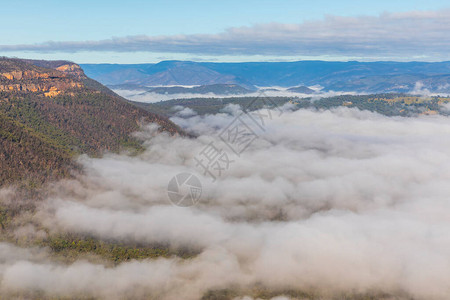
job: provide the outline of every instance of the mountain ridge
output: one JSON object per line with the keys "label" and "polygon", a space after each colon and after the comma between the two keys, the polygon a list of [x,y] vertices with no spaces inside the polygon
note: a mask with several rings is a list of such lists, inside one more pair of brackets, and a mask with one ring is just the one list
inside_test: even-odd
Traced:
{"label": "mountain ridge", "polygon": [[98,156],[107,151],[115,152],[127,149],[140,149],[140,142],[130,134],[139,130],[142,124],[150,122],[157,123],[162,131],[166,131],[172,134],[184,134],[181,130],[169,120],[150,111],[146,111],[133,105],[97,82],[87,77],[79,66],[71,62],[59,61],[40,61],[0,58],[0,86],[7,87],[0,89],[0,168],[0,185],[23,181],[31,181],[38,185],[50,179],[54,179],[68,176],[75,165],[72,159],[80,154]]}
{"label": "mountain ridge", "polygon": [[124,84],[122,85],[110,85],[107,86],[113,90],[138,90],[145,91],[142,93],[152,93],[165,95],[170,94],[185,94],[189,93],[196,94],[207,94],[226,95],[231,94],[229,95],[247,94],[255,91],[248,89],[236,84],[215,84],[195,86],[190,87],[182,86],[170,86],[148,87],[135,84]]}
{"label": "mountain ridge", "polygon": [[[320,85],[327,91],[382,92],[408,92],[414,89],[418,82],[425,82],[425,87],[435,92],[450,92],[450,82],[448,76],[450,72],[450,62],[392,62],[388,61],[368,62],[349,61],[345,62],[318,61],[274,62],[257,62],[227,63],[180,61],[163,61],[155,64],[132,64],[128,65],[112,64],[81,64],[87,74],[106,85],[113,85],[131,83],[147,86],[166,85],[201,85],[225,83],[230,84],[237,84],[247,88],[278,86],[283,87],[308,86]],[[395,80],[390,80],[393,76],[404,83],[400,88]],[[204,80],[210,73],[215,74],[215,79]],[[188,75],[195,73],[195,77]]]}

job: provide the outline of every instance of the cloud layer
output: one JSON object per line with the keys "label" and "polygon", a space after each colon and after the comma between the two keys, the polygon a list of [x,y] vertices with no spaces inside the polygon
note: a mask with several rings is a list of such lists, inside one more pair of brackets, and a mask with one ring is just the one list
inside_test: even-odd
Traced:
{"label": "cloud layer", "polygon": [[[186,93],[174,94],[163,94],[141,91],[143,90],[134,90],[114,89],[113,91],[119,95],[129,100],[144,103],[154,103],[162,101],[166,101],[176,99],[205,98],[224,98],[247,97],[257,97],[261,95],[260,91],[244,94],[225,94],[223,95],[211,93],[203,94]],[[286,97],[311,98],[309,97],[317,98],[338,96],[343,94],[350,95],[357,94],[354,92],[322,91],[318,90],[315,94],[308,94],[286,91],[286,88],[274,87],[279,90],[273,91],[264,91],[264,95],[271,97]],[[432,95],[429,91],[422,89],[423,85],[413,90],[417,94],[423,94]]]}
{"label": "cloud layer", "polygon": [[80,41],[64,42],[52,41],[39,44],[25,45],[0,45],[0,51],[68,52],[89,51],[140,52],[183,53],[205,55],[232,55],[323,56],[389,58],[394,58],[404,60],[405,56],[416,59],[439,59],[443,60],[448,59],[448,53],[450,49],[449,35],[450,23],[450,10],[440,10],[438,11],[414,11],[403,13],[385,13],[378,16],[342,17],[329,15],[322,20],[305,22],[300,24],[284,24],[276,23],[260,24],[249,27],[240,27],[230,28],[221,33],[161,36],[149,36],[145,35],[120,37],[96,41]]}
{"label": "cloud layer", "polygon": [[[389,117],[354,109],[340,108],[329,111],[300,110],[292,113],[287,106],[281,117],[274,111],[272,120],[267,120],[264,130],[254,129],[259,136],[240,157],[232,156],[234,162],[215,183],[197,169],[193,158],[212,141],[225,147],[217,137],[218,133],[229,124],[240,111],[237,106],[229,106],[226,113],[211,115],[180,114],[174,121],[197,134],[199,138],[191,139],[157,134],[153,124],[137,135],[146,141],[147,150],[139,156],[111,155],[101,158],[80,157],[87,173],[77,179],[59,182],[31,219],[33,223],[53,231],[81,234],[111,241],[149,245],[165,243],[175,247],[190,247],[199,251],[199,255],[191,259],[168,258],[128,262],[112,267],[80,261],[67,265],[53,262],[44,249],[16,250],[7,244],[0,244],[0,291],[11,294],[39,291],[52,296],[90,296],[104,298],[198,299],[208,291],[228,288],[244,291],[242,296],[257,285],[276,291],[293,290],[313,291],[322,295],[358,293],[386,293],[402,298],[447,300],[449,294],[450,266],[450,218],[447,213],[450,209],[450,140],[446,138],[450,133],[449,118],[441,116],[411,118]],[[167,184],[175,174],[194,171],[203,183],[203,197],[196,207],[182,208],[171,205],[167,195]]]}

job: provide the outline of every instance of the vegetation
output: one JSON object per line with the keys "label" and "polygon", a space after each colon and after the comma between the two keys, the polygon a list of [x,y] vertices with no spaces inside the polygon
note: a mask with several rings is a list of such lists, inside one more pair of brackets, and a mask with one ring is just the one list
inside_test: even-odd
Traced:
{"label": "vegetation", "polygon": [[190,249],[172,249],[167,245],[142,246],[134,245],[120,244],[113,242],[102,241],[91,237],[85,237],[69,235],[59,235],[50,237],[41,243],[41,245],[48,246],[55,255],[62,257],[66,261],[70,262],[86,256],[86,254],[95,255],[103,259],[111,262],[117,264],[125,261],[134,260],[151,259],[161,257],[166,257],[177,256],[186,259],[191,258],[197,255],[197,251]]}
{"label": "vegetation", "polygon": [[250,296],[254,299],[271,299],[280,296],[288,297],[291,299],[314,300],[392,300],[411,300],[411,298],[406,296],[400,298],[400,297],[378,292],[361,294],[360,293],[344,294],[339,293],[331,295],[324,295],[324,293],[315,292],[311,290],[307,292],[293,289],[277,290],[273,290],[260,286],[256,286],[252,289],[246,290],[242,290],[238,288],[214,290],[209,291],[203,295],[202,300],[229,300],[245,296]]}
{"label": "vegetation", "polygon": [[232,104],[240,105],[244,108],[248,108],[252,110],[264,107],[265,105],[272,106],[281,106],[293,98],[285,97],[272,97],[268,98],[262,97],[230,97],[228,98],[199,98],[179,99],[157,102],[159,103],[147,103],[131,102],[137,106],[143,108],[149,111],[154,111],[162,115],[169,117],[174,115],[177,111],[174,107],[178,106],[191,108],[201,115],[206,114],[213,114],[221,112],[227,105]]}
{"label": "vegetation", "polygon": [[[116,265],[125,261],[134,260],[152,259],[162,257],[171,257],[176,256],[185,259],[189,259],[194,257],[199,253],[199,249],[180,247],[176,248],[166,244],[153,244],[119,243],[114,240],[103,240],[87,235],[76,234],[59,232],[60,233],[51,233],[48,228],[43,227],[38,224],[34,224],[32,220],[27,217],[35,214],[36,206],[44,195],[37,193],[35,189],[27,191],[22,190],[12,195],[13,201],[0,205],[0,241],[6,241],[17,245],[21,247],[31,247],[35,246],[48,248],[52,257],[63,263],[71,263],[79,259],[87,259],[93,262],[103,262],[110,265]],[[22,237],[18,237],[15,233],[17,229],[25,224],[32,225],[43,234],[34,234]]]}
{"label": "vegetation", "polygon": [[448,98],[440,97],[425,97],[403,94],[388,93],[390,94],[360,95],[345,95],[319,99],[314,101],[305,101],[299,100],[293,101],[297,108],[306,108],[327,109],[340,106],[353,107],[363,110],[367,110],[389,116],[410,116],[420,114],[430,114],[439,113],[446,114],[446,111],[440,105],[450,100]]}
{"label": "vegetation", "polygon": [[32,186],[38,185],[42,183],[44,178],[49,178],[56,179],[69,175],[69,170],[75,167],[71,159],[70,152],[63,146],[48,136],[37,131],[32,128],[25,125],[0,112],[0,185],[7,183],[11,183],[23,180],[27,180],[27,185]]}
{"label": "vegetation", "polygon": [[143,103],[133,103],[139,107],[156,112],[169,117],[175,115],[177,111],[174,107],[178,106],[191,108],[201,115],[206,114],[214,114],[220,112],[229,104],[237,104],[244,108],[249,108],[249,110],[257,109],[263,106],[280,106],[289,102],[299,109],[303,108],[328,109],[342,106],[349,107],[354,107],[362,110],[366,110],[390,116],[410,116],[420,114],[449,114],[441,105],[450,102],[450,98],[444,97],[423,97],[414,95],[391,93],[387,94],[359,95],[343,95],[331,97],[320,98],[274,97],[243,97],[221,98],[200,98],[178,99],[149,104]]}
{"label": "vegetation", "polygon": [[[103,86],[85,76],[81,69],[73,68],[66,73],[44,67],[58,67],[69,62],[28,61],[2,58],[0,62],[0,73],[17,74],[28,74],[26,79],[16,78],[11,79],[0,75],[4,87],[14,83],[14,90],[4,89],[0,91],[0,185],[19,182],[25,185],[39,185],[48,180],[69,176],[70,170],[76,167],[71,158],[83,152],[97,157],[106,151],[116,152],[127,149],[142,150],[141,143],[130,134],[138,130],[141,124],[151,122],[159,123],[161,129],[174,134],[182,132],[175,125],[165,118],[132,105]],[[58,86],[61,90],[50,98],[43,90],[29,91],[37,86],[41,87]],[[68,86],[66,80],[75,83]],[[37,67],[29,62],[37,63]]]}

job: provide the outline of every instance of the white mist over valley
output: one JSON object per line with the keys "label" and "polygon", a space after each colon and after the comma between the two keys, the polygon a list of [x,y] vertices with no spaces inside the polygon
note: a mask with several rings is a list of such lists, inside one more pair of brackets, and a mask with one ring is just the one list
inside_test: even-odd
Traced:
{"label": "white mist over valley", "polygon": [[[136,243],[146,246],[164,244],[174,248],[187,248],[195,252],[194,257],[186,260],[175,257],[124,262],[114,266],[87,260],[76,260],[71,263],[59,263],[50,257],[46,248],[20,249],[5,242],[1,244],[0,259],[1,292],[6,295],[38,290],[49,297],[82,296],[114,299],[153,296],[159,299],[198,299],[211,290],[233,289],[250,296],[253,289],[261,285],[282,295],[284,291],[300,291],[329,299],[332,295],[361,294],[388,294],[397,299],[447,299],[450,270],[447,256],[450,246],[446,233],[450,230],[450,220],[446,212],[449,206],[450,155],[448,151],[450,141],[441,137],[450,134],[449,118],[441,116],[426,116],[413,118],[389,117],[356,109],[340,108],[327,111],[305,110],[291,111],[289,106],[284,106],[281,116],[273,110],[273,119],[267,121],[265,129],[240,157],[233,156],[234,163],[214,182],[196,168],[194,158],[210,142],[223,143],[216,137],[240,112],[239,107],[230,107],[223,113],[202,116],[174,117],[174,122],[195,134],[196,138],[174,137],[156,131],[156,125],[149,124],[135,135],[144,140],[146,150],[137,156],[110,154],[102,158],[79,157],[79,162],[84,166],[85,174],[50,185],[48,197],[37,204],[34,214],[24,214],[16,220],[14,235],[19,239],[43,239],[46,234],[58,232],[83,235],[120,243]],[[203,186],[202,198],[195,207],[177,207],[170,203],[167,194],[167,184],[174,175],[183,172],[196,173]],[[6,206],[13,190],[4,189],[1,193],[2,201]]]}
{"label": "white mist over valley", "polygon": [[439,0],[315,1],[269,0],[185,1],[93,0],[57,1],[1,1],[0,52],[0,299],[45,300],[450,300],[450,2]]}

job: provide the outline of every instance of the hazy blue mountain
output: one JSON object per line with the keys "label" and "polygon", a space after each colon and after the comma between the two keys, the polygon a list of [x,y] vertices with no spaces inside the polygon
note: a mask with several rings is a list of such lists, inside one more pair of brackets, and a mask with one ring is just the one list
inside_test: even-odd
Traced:
{"label": "hazy blue mountain", "polygon": [[108,87],[115,90],[141,90],[145,92],[148,92],[160,94],[208,94],[210,93],[218,95],[232,95],[247,94],[253,92],[253,90],[247,89],[239,85],[235,84],[216,84],[196,86],[192,87],[174,86],[148,87],[140,85],[134,84],[121,84],[119,85],[109,85]]}
{"label": "hazy blue mountain", "polygon": [[308,94],[312,94],[316,92],[314,90],[309,88],[305,86],[299,86],[297,87],[293,87],[286,90],[288,91],[298,93]]}
{"label": "hazy blue mountain", "polygon": [[210,85],[206,85],[198,86],[190,88],[182,87],[176,86],[178,87],[156,87],[149,90],[151,92],[162,94],[168,94],[187,93],[202,94],[206,94],[211,93],[219,95],[226,95],[231,94],[235,95],[240,94],[247,94],[252,92],[252,90],[246,89],[239,85],[235,84],[212,84]]}
{"label": "hazy blue mountain", "polygon": [[111,85],[130,83],[147,86],[170,85],[198,85],[221,84],[235,84],[239,82],[234,75],[220,73],[200,64],[193,62],[169,61],[164,61],[157,64],[127,65],[111,65],[107,64],[93,65],[83,65],[83,69],[104,84]]}
{"label": "hazy blue mountain", "polygon": [[321,85],[326,90],[357,91],[364,92],[377,92],[394,91],[401,92],[413,90],[417,82],[423,83],[423,87],[434,91],[449,92],[450,62],[358,62],[354,61],[342,62],[309,61],[287,62],[261,62],[227,63],[195,62],[185,61],[165,61],[155,64],[139,64],[129,65],[107,64],[86,64],[82,65],[87,75],[105,84],[111,85],[124,84],[136,84],[146,86],[173,85],[200,85],[223,84],[237,84],[247,88],[276,86],[287,87]]}

